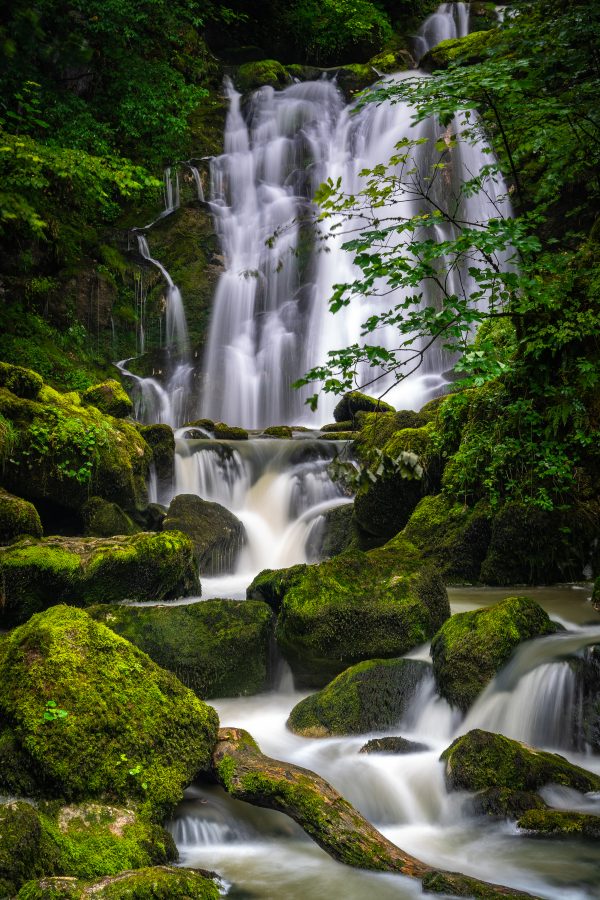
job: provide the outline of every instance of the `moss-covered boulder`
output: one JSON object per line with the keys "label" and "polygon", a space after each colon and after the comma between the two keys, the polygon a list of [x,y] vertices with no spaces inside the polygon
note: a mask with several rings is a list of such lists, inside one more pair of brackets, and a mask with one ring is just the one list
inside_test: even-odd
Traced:
{"label": "moss-covered boulder", "polygon": [[462,38],[444,40],[431,49],[420,61],[420,66],[429,72],[447,68],[452,63],[459,61],[472,64],[479,62],[486,57],[488,49],[497,43],[499,35],[497,29],[485,31],[475,31]]}
{"label": "moss-covered boulder", "polygon": [[0,544],[7,544],[19,536],[24,535],[35,537],[41,537],[43,533],[42,525],[36,508],[29,502],[11,494],[0,487]]}
{"label": "moss-covered boulder", "polygon": [[280,425],[278,426],[270,426],[264,429],[262,433],[265,436],[278,439],[292,439],[293,435],[292,427],[285,425]]}
{"label": "moss-covered boulder", "polygon": [[[5,637],[0,644],[0,721],[14,736],[20,756],[40,796],[61,796],[69,800],[107,798],[120,803],[136,797],[143,812],[158,818],[169,813],[197,773],[207,769],[218,726],[217,715],[171,674],[160,668],[142,652],[82,611],[61,605],[37,615]],[[0,771],[0,792],[12,793],[11,771]]]}
{"label": "moss-covered boulder", "polygon": [[269,684],[274,622],[271,609],[264,602],[215,599],[188,605],[148,607],[104,606],[89,608],[89,614],[143,650],[160,666],[172,672],[201,698],[250,695],[265,689]]}
{"label": "moss-covered boulder", "polygon": [[323,558],[329,558],[347,550],[355,540],[355,531],[353,513],[353,505],[349,503],[345,505],[335,507],[324,513],[324,530],[319,555]]}
{"label": "moss-covered boulder", "polygon": [[472,799],[471,808],[477,815],[485,815],[497,818],[517,819],[530,810],[547,808],[546,804],[539,795],[531,791],[515,790],[504,787],[492,787],[478,792]]}
{"label": "moss-covered boulder", "polygon": [[507,788],[517,791],[535,791],[549,783],[564,785],[582,792],[600,791],[600,776],[572,764],[560,755],[538,750],[504,736],[476,729],[457,739],[442,754],[440,758],[445,764],[445,776],[448,787],[453,790],[481,791],[492,787]]}
{"label": "moss-covered boulder", "polygon": [[7,627],[26,621],[31,615],[60,601],[79,606],[124,601],[161,601],[200,592],[196,567],[191,540],[180,532],[144,533],[110,538],[77,538],[51,537],[38,540],[26,539],[0,550],[0,626]]}
{"label": "moss-covered boulder", "polygon": [[133,404],[131,400],[120,383],[114,379],[110,379],[105,382],[93,386],[89,388],[82,393],[82,400],[88,405],[94,406],[102,412],[107,414],[116,418],[123,418],[132,415],[133,411]]}
{"label": "moss-covered boulder", "polygon": [[320,427],[320,431],[325,434],[332,432],[336,433],[341,432],[353,431],[355,426],[353,420],[346,420],[348,421],[343,421],[326,424]]}
{"label": "moss-covered boulder", "polygon": [[391,736],[387,737],[371,739],[360,748],[359,752],[368,754],[375,753],[401,755],[425,751],[429,749],[427,745],[409,740],[400,736]]}
{"label": "moss-covered boulder", "polygon": [[110,537],[117,535],[130,535],[138,533],[141,529],[121,508],[118,504],[107,501],[100,497],[91,497],[84,505],[81,511],[84,527],[85,536]]}
{"label": "moss-covered boulder", "polygon": [[269,86],[280,89],[289,84],[291,80],[284,66],[276,60],[266,59],[257,61],[245,63],[239,67],[235,76],[235,80],[239,90],[243,93],[265,86]]}
{"label": "moss-covered boulder", "polygon": [[521,816],[517,823],[518,828],[525,831],[546,836],[580,837],[597,840],[600,836],[600,816],[589,814],[550,809],[530,809]]}
{"label": "moss-covered boulder", "polygon": [[480,503],[474,509],[454,502],[443,494],[424,496],[412,513],[403,534],[420,549],[425,557],[431,560],[440,570],[445,582],[449,584],[479,583],[481,566],[487,554],[491,536],[491,513],[486,503]]}
{"label": "moss-covered boulder", "polygon": [[303,564],[299,564],[286,569],[276,570],[267,569],[261,571],[254,579],[246,590],[246,599],[265,601],[275,612],[279,612],[286,592],[306,570],[307,566]]}
{"label": "moss-covered boulder", "polygon": [[55,872],[55,859],[52,844],[45,840],[39,815],[31,804],[21,801],[14,801],[0,805],[0,897],[13,897],[24,882],[48,871]]}
{"label": "moss-covered boulder", "polygon": [[236,426],[232,426],[222,422],[214,423],[213,430],[215,439],[224,440],[248,440],[249,436],[248,432],[246,429]]}
{"label": "moss-covered boulder", "polygon": [[385,730],[396,726],[408,708],[422,679],[431,670],[428,664],[417,660],[391,659],[365,661],[347,669],[323,689],[299,702],[291,711],[287,724],[294,733],[308,737],[321,737],[335,735],[364,734],[372,731]]}
{"label": "moss-covered boulder", "polygon": [[201,574],[212,575],[234,571],[238,557],[246,540],[245,528],[235,515],[220,504],[204,500],[196,495],[182,494],[175,497],[171,503],[162,527],[167,531],[179,531],[189,536],[193,544],[196,560]]}
{"label": "moss-covered boulder", "polygon": [[403,49],[392,49],[382,52],[371,58],[367,63],[380,74],[390,74],[396,72],[414,68],[415,63],[408,51]]}
{"label": "moss-covered boulder", "polygon": [[554,633],[557,628],[548,615],[536,602],[526,597],[510,597],[493,606],[457,614],[447,620],[432,640],[431,649],[434,673],[439,693],[452,704],[465,712],[502,666],[506,663],[516,647],[523,641],[540,636]]}
{"label": "moss-covered boulder", "polygon": [[338,68],[335,73],[336,81],[346,100],[351,101],[356,94],[364,90],[373,84],[379,79],[379,75],[374,67],[368,63],[353,63],[346,64]]}
{"label": "moss-covered boulder", "polygon": [[394,412],[394,408],[389,404],[384,401],[356,391],[352,391],[344,395],[334,409],[334,418],[337,423],[352,421],[357,413],[362,411],[379,413],[388,412]]}
{"label": "moss-covered boulder", "polygon": [[140,433],[152,451],[152,459],[159,482],[163,482],[169,486],[172,482],[174,471],[175,449],[175,440],[173,432],[169,425],[162,424],[154,424],[140,427]]}
{"label": "moss-covered boulder", "polygon": [[12,449],[4,464],[3,482],[6,489],[35,503],[47,531],[44,514],[48,516],[55,510],[68,511],[71,523],[91,494],[120,504],[127,512],[143,506],[147,503],[147,480],[151,455],[150,448],[133,425],[100,412],[96,407],[84,405],[78,393],[62,394],[44,384],[34,399],[25,399],[0,386],[0,415],[9,422],[12,430]]}
{"label": "moss-covered boulder", "polygon": [[350,665],[368,659],[397,657],[429,638],[449,615],[447,594],[438,573],[424,564],[416,548],[399,536],[380,549],[367,553],[348,551],[320,564],[296,567],[286,575],[279,577],[283,600],[276,631],[278,644],[293,670],[299,684],[321,687]]}
{"label": "moss-covered boulder", "polygon": [[18,894],[18,900],[87,900],[87,898],[101,898],[101,900],[218,900],[221,895],[218,884],[214,879],[214,874],[202,870],[157,866],[106,877],[92,882],[66,877],[49,877],[27,883]]}
{"label": "moss-covered boulder", "polygon": [[5,362],[0,362],[0,387],[5,388],[18,397],[33,400],[37,398],[43,386],[43,380],[39,374],[29,369],[9,364]]}

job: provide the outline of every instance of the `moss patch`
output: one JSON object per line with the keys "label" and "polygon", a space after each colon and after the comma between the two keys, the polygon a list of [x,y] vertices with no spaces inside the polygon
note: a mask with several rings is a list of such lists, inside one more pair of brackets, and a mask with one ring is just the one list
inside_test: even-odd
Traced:
{"label": "moss patch", "polygon": [[137,533],[141,530],[121,508],[118,504],[107,501],[99,497],[92,497],[87,501],[82,510],[82,515],[84,526],[84,531],[87,536],[110,537],[117,535],[129,535]]}
{"label": "moss patch", "polygon": [[160,867],[153,867],[102,878],[94,883],[71,878],[46,878],[26,884],[19,893],[18,900],[85,900],[85,898],[102,898],[106,900],[219,900],[221,894],[212,874],[201,870]]}
{"label": "moss patch", "polygon": [[519,829],[543,835],[568,836],[577,836],[593,839],[600,839],[600,816],[549,809],[531,809],[524,813],[517,822]]}
{"label": "moss patch", "polygon": [[382,400],[374,398],[359,392],[356,391],[345,394],[335,407],[334,412],[334,418],[336,422],[343,422],[354,419],[356,413],[363,411],[368,412],[393,412],[394,408],[389,404]]}
{"label": "moss patch", "polygon": [[283,65],[276,60],[266,59],[258,61],[246,63],[240,66],[235,77],[238,88],[243,93],[254,90],[263,86],[271,86],[275,88],[282,88],[289,84],[291,79]]}
{"label": "moss patch", "polygon": [[447,68],[451,64],[456,62],[473,64],[479,62],[486,57],[488,50],[498,42],[499,36],[497,28],[485,31],[475,31],[461,38],[444,40],[431,49],[421,60],[420,65],[428,71],[433,71]]}
{"label": "moss patch", "polygon": [[102,412],[111,416],[118,418],[129,416],[133,413],[133,404],[129,397],[120,383],[113,379],[107,381],[93,386],[85,390],[81,396],[85,404],[94,406]]}
{"label": "moss patch", "polygon": [[43,532],[38,512],[33,505],[27,501],[13,495],[0,488],[0,544],[5,544],[22,535],[28,535],[34,537],[41,537]]}

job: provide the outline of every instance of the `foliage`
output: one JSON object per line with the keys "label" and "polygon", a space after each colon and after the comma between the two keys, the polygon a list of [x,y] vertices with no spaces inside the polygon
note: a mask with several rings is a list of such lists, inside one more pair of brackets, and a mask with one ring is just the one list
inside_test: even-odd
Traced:
{"label": "foliage", "polygon": [[378,51],[392,34],[388,17],[379,6],[369,0],[301,0],[292,5],[284,20],[286,26],[292,34],[302,35],[306,57],[316,64],[329,64],[349,61],[344,56],[351,59]]}
{"label": "foliage", "polygon": [[42,719],[43,723],[53,722],[65,719],[68,715],[68,711],[65,710],[58,707],[56,701],[52,700],[47,700]]}

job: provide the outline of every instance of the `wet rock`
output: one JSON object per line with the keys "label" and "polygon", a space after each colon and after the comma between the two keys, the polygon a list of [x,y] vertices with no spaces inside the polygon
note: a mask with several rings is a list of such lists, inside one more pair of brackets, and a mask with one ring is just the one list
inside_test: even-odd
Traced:
{"label": "wet rock", "polygon": [[181,682],[202,698],[238,696],[255,694],[267,688],[270,682],[273,629],[274,625],[272,611],[266,604],[258,601],[238,601],[223,599],[213,599],[190,605],[139,607],[105,605],[88,609],[90,615],[144,651],[160,666],[174,673]]}
{"label": "wet rock", "polygon": [[582,711],[581,718],[583,743],[587,744],[594,752],[600,752],[600,645],[594,645],[586,649],[583,660],[579,666],[579,679],[582,696]]}
{"label": "wet rock", "polygon": [[386,402],[359,392],[355,391],[345,394],[335,407],[334,412],[334,418],[337,423],[345,422],[349,420],[353,420],[356,413],[363,411],[380,413],[387,412],[394,412],[394,408]]}
{"label": "wet rock", "polygon": [[172,868],[160,866],[130,871],[105,877],[93,882],[65,877],[45,877],[38,881],[26,884],[19,896],[20,900],[87,900],[87,898],[106,898],[106,900],[161,900],[219,900],[221,893],[214,874],[202,870],[185,868]]}
{"label": "wet rock", "polygon": [[479,792],[472,799],[471,808],[476,814],[493,816],[498,818],[517,819],[529,810],[547,808],[545,803],[538,794],[528,791],[514,790],[504,787],[493,787]]}
{"label": "wet rock", "polygon": [[329,558],[346,551],[355,539],[355,532],[353,516],[353,507],[352,502],[342,506],[335,507],[324,513],[325,522],[322,543],[320,549],[320,557]]}
{"label": "wet rock", "polygon": [[84,525],[85,536],[108,537],[119,535],[129,535],[137,533],[141,530],[128,515],[122,510],[118,504],[109,502],[99,497],[92,497],[84,505],[81,512]]}
{"label": "wet rock", "polygon": [[283,65],[278,61],[266,59],[253,62],[248,62],[241,65],[234,78],[241,93],[245,93],[267,85],[276,88],[282,88],[289,84],[291,79]]}
{"label": "wet rock", "polygon": [[371,58],[368,64],[380,74],[391,74],[400,71],[404,71],[415,67],[415,62],[410,53],[403,49],[385,51]]}
{"label": "wet rock", "polygon": [[281,425],[279,426],[272,426],[265,428],[262,434],[271,438],[286,439],[292,439],[293,435],[291,426]]}
{"label": "wet rock", "polygon": [[175,452],[175,440],[173,432],[169,425],[162,424],[155,424],[141,427],[140,433],[152,451],[152,459],[159,482],[165,487],[170,488],[173,480]]}
{"label": "wet rock", "polygon": [[129,416],[133,413],[133,404],[129,397],[120,383],[113,379],[107,381],[93,386],[89,388],[82,393],[82,399],[85,404],[94,406],[102,412],[116,418],[123,418]]}
{"label": "wet rock", "polygon": [[306,564],[300,564],[289,568],[280,570],[265,569],[258,574],[246,590],[247,599],[265,601],[275,612],[279,612],[286,592],[306,570]]}
{"label": "wet rock", "polygon": [[459,60],[470,63],[476,63],[485,58],[487,50],[498,41],[498,30],[495,28],[487,31],[475,31],[462,38],[444,40],[428,51],[419,63],[420,67],[430,72],[447,68],[453,62]]}
{"label": "wet rock", "polygon": [[590,839],[600,839],[600,816],[582,813],[550,809],[530,809],[521,816],[517,823],[518,828],[525,831],[546,836],[556,836],[569,837],[578,836]]}
{"label": "wet rock", "polygon": [[493,518],[489,550],[480,570],[480,579],[483,583],[492,585],[536,584],[560,580],[562,575],[559,565],[568,559],[565,537],[561,529],[566,524],[561,518],[560,512],[543,510],[539,507],[517,503],[508,503]]}
{"label": "wet rock", "polygon": [[425,751],[429,749],[427,745],[409,740],[400,736],[389,736],[391,737],[378,738],[370,740],[360,748],[360,753],[375,753],[394,754],[401,755]]}
{"label": "wet rock", "polygon": [[199,585],[191,540],[180,532],[144,533],[110,538],[77,538],[51,537],[38,540],[26,539],[0,550],[0,627],[10,627],[25,621],[34,613],[48,608],[60,600],[78,606],[124,601],[160,601],[199,592]]}
{"label": "wet rock", "polygon": [[351,419],[346,421],[343,421],[331,423],[321,426],[320,431],[325,434],[332,432],[345,432],[354,430],[354,423]]}
{"label": "wet rock", "polygon": [[434,674],[439,692],[453,706],[466,711],[485,687],[508,660],[516,647],[522,642],[538,636],[556,633],[557,627],[543,609],[534,601],[526,597],[510,597],[493,606],[454,615],[445,622],[432,640],[431,651]]}
{"label": "wet rock", "polygon": [[224,423],[219,422],[214,424],[213,431],[215,439],[226,440],[248,440],[249,436],[247,430],[240,427],[228,425]]}
{"label": "wet rock", "polygon": [[323,689],[299,702],[291,711],[287,724],[294,733],[308,737],[323,737],[336,735],[362,734],[395,727],[410,705],[422,679],[431,669],[427,663],[414,660],[391,659],[365,661],[347,669]]}
{"label": "wet rock", "polygon": [[15,496],[0,488],[0,545],[9,543],[19,536],[27,535],[33,537],[41,537],[43,533],[42,526],[39,515],[35,507],[27,501]]}
{"label": "wet rock", "polygon": [[[80,610],[61,605],[34,616],[0,641],[0,719],[3,729],[11,729],[38,796],[60,796],[71,802],[110,795],[117,803],[137,799],[141,814],[161,820],[181,798],[183,790],[200,771],[207,770],[219,723],[215,712],[146,655]],[[13,788],[4,770],[0,771],[0,792],[10,792]]]}
{"label": "wet rock", "polygon": [[163,524],[165,531],[177,530],[189,536],[192,542],[200,574],[212,575],[234,571],[239,554],[246,540],[245,528],[235,515],[219,504],[203,500],[198,496],[190,494],[180,494],[173,499]]}
{"label": "wet rock", "polygon": [[458,873],[432,871],[421,880],[424,893],[434,893],[454,897],[464,897],[477,898],[477,900],[503,900],[508,896],[518,900],[532,900],[532,895],[498,885],[489,884]]}

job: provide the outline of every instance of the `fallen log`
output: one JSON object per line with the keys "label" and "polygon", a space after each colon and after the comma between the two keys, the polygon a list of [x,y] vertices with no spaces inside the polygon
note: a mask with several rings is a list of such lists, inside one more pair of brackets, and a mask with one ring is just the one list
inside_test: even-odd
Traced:
{"label": "fallen log", "polygon": [[249,733],[238,728],[222,728],[213,753],[213,771],[217,780],[231,796],[258,806],[279,811],[294,819],[315,842],[331,856],[340,862],[357,868],[397,873],[422,879],[425,892],[478,897],[492,900],[510,897],[520,900],[539,900],[532,895],[499,885],[493,885],[460,874],[439,871],[403,851],[386,838],[326,781],[309,770],[265,756]]}

